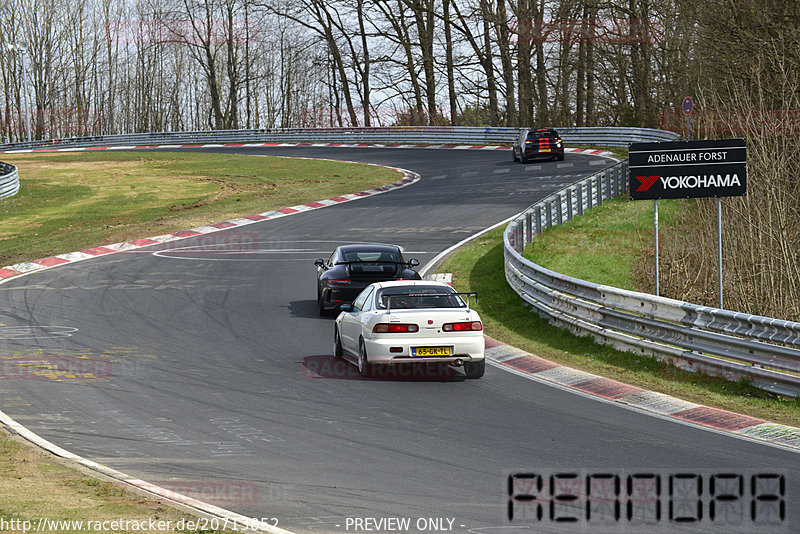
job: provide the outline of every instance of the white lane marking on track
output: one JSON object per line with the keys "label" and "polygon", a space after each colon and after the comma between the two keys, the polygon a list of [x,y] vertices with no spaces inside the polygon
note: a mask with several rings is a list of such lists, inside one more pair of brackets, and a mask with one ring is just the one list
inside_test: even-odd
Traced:
{"label": "white lane marking on track", "polygon": [[73,333],[77,332],[79,328],[64,326],[37,325],[33,326],[24,325],[22,326],[4,326],[0,327],[0,340],[24,340],[35,339],[54,338],[71,337]]}
{"label": "white lane marking on track", "polygon": [[525,167],[525,171],[540,170],[542,169],[542,166],[540,165],[530,165]]}
{"label": "white lane marking on track", "polygon": [[[245,244],[239,249],[229,249],[215,250],[214,247],[231,247],[230,243],[221,243],[205,245],[193,245],[156,251],[131,251],[135,253],[146,253],[159,258],[182,260],[203,261],[290,261],[297,258],[267,258],[263,257],[272,254],[292,254],[322,256],[328,256],[331,251],[327,249],[301,248],[248,248],[259,244],[274,245],[274,242],[254,242]],[[304,242],[315,243],[325,242],[342,243],[341,241],[310,240]],[[425,254],[425,251],[410,251],[404,250],[404,254]],[[258,258],[243,258],[234,256],[245,256],[247,255],[258,255]],[[196,256],[183,256],[182,254],[192,254]],[[226,255],[235,257],[212,257]],[[305,241],[292,241],[292,243],[301,243]]]}
{"label": "white lane marking on track", "polygon": [[495,169],[493,172],[493,174],[509,173],[511,169],[507,168],[502,168],[500,169]]}

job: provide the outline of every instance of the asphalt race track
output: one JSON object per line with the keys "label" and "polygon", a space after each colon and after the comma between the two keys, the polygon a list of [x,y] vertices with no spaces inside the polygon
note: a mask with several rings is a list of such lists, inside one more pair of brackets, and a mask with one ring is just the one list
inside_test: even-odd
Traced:
{"label": "asphalt race track", "polygon": [[[0,409],[41,436],[77,454],[135,476],[252,517],[277,518],[279,527],[298,532],[355,532],[353,518],[408,517],[415,532],[417,518],[447,518],[440,526],[455,532],[602,532],[594,524],[581,528],[549,520],[508,523],[507,474],[538,470],[658,470],[662,473],[773,472],[787,476],[787,519],[763,532],[789,532],[800,520],[800,455],[669,421],[567,392],[488,366],[484,379],[465,381],[457,372],[427,380],[414,376],[361,380],[353,367],[332,364],[332,319],[317,316],[313,259],[327,256],[338,243],[366,241],[398,243],[422,263],[471,234],[507,218],[552,191],[609,164],[601,158],[568,153],[564,162],[513,163],[505,151],[344,148],[240,148],[214,149],[254,154],[304,156],[380,163],[419,172],[423,180],[401,190],[152,249],[105,256],[14,279],[1,286],[0,348],[5,369],[15,361],[42,361],[43,370],[34,377],[3,376]],[[97,366],[99,380],[40,379],[55,358]],[[666,524],[667,508],[661,521],[645,529],[611,524],[609,532],[714,532],[717,524]],[[726,525],[723,532],[760,532],[756,528]],[[428,521],[421,530],[435,531],[437,523]]]}

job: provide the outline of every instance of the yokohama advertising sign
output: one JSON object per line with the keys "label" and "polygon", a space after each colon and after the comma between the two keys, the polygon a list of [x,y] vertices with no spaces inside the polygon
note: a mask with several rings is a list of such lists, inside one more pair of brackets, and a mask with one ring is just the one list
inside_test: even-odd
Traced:
{"label": "yokohama advertising sign", "polygon": [[629,184],[630,198],[634,200],[738,196],[746,196],[746,145],[743,139],[653,143],[634,143],[629,146],[629,167],[630,171]]}

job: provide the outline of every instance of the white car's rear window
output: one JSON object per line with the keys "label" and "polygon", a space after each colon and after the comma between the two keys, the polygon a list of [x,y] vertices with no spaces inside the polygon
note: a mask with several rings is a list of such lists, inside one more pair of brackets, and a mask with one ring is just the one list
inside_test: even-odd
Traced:
{"label": "white car's rear window", "polygon": [[418,286],[384,288],[379,291],[376,298],[379,309],[386,309],[390,299],[390,309],[419,309],[442,308],[463,308],[467,306],[462,298],[455,293],[453,289],[440,286]]}

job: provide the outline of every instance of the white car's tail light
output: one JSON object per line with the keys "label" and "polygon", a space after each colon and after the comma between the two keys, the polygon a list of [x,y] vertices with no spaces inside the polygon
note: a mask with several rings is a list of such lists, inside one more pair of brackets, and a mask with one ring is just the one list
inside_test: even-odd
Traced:
{"label": "white car's tail light", "polygon": [[479,321],[474,321],[472,322],[467,322],[447,323],[443,325],[442,330],[447,332],[458,331],[482,331],[482,323]]}
{"label": "white car's tail light", "polygon": [[386,323],[377,323],[373,328],[373,333],[411,333],[419,331],[418,325],[414,324]]}

